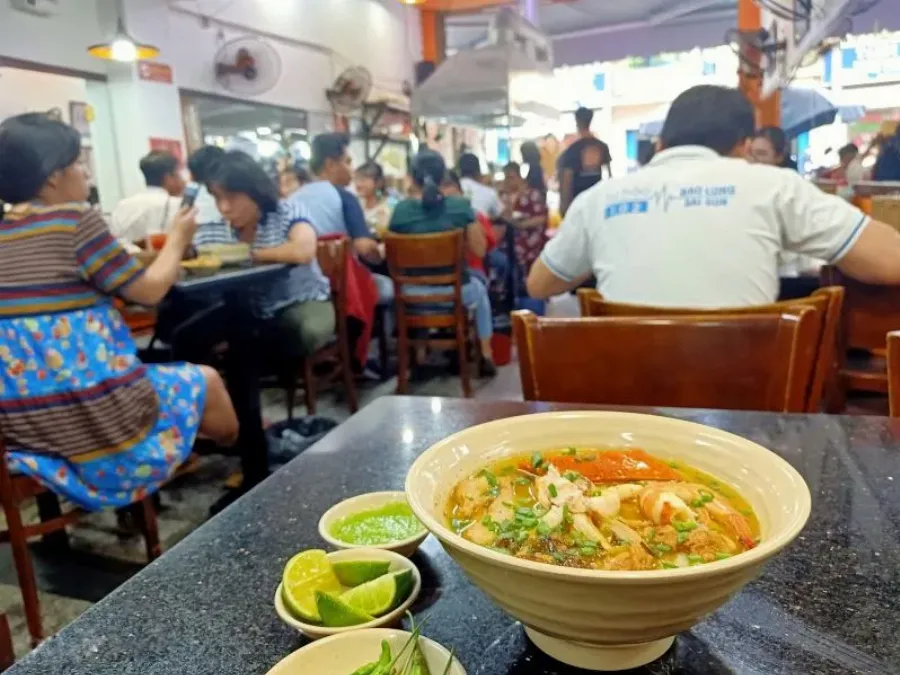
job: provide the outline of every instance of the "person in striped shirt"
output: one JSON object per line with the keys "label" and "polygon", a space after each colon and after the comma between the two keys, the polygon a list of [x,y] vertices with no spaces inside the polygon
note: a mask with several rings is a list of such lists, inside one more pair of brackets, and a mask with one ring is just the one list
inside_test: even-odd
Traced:
{"label": "person in striped shirt", "polygon": [[196,245],[245,242],[250,245],[254,261],[260,263],[279,263],[291,265],[289,273],[270,285],[256,292],[254,304],[262,324],[263,338],[277,348],[279,356],[293,359],[309,355],[332,339],[335,333],[335,314],[330,298],[330,284],[317,263],[317,235],[310,223],[309,214],[300,202],[279,199],[278,186],[250,156],[240,151],[232,151],[225,154],[211,169],[207,184],[224,221],[205,223],[199,227],[194,239]]}
{"label": "person in striped shirt", "polygon": [[198,432],[225,446],[235,443],[238,421],[221,378],[213,369],[184,363],[159,366],[142,364],[126,324],[111,302],[112,295],[145,306],[157,305],[177,279],[180,261],[196,229],[195,212],[183,208],[176,217],[164,248],[145,270],[111,234],[100,213],[87,205],[88,186],[81,158],[80,135],[76,130],[41,113],[15,116],[0,124],[0,200],[15,205],[0,222],[0,435],[8,451],[6,458],[10,469],[30,476],[85,510],[126,506],[158,489],[190,453]]}

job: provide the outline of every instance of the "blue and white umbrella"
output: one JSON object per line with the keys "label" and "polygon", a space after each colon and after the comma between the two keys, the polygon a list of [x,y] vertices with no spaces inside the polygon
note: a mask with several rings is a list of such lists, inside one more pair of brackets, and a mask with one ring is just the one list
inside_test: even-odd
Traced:
{"label": "blue and white umbrella", "polygon": [[[790,88],[782,91],[781,106],[781,125],[788,137],[792,138],[817,127],[833,123],[839,114],[843,122],[850,123],[862,118],[865,114],[865,108],[861,106],[836,106],[826,97],[817,90]],[[665,120],[655,120],[640,125],[639,132],[642,136],[659,137]]]}

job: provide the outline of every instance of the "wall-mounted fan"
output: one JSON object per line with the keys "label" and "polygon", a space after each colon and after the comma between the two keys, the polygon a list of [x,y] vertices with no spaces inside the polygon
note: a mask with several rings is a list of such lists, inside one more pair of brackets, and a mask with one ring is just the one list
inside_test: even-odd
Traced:
{"label": "wall-mounted fan", "polygon": [[247,96],[257,96],[271,89],[279,81],[281,73],[281,59],[276,50],[266,42],[255,38],[238,38],[225,43],[218,51],[215,58],[215,77],[222,87],[236,94]]}
{"label": "wall-mounted fan", "polygon": [[326,91],[326,95],[336,113],[343,115],[349,114],[361,107],[365,102],[372,88],[372,75],[367,69],[358,66],[349,68],[338,77],[332,87]]}

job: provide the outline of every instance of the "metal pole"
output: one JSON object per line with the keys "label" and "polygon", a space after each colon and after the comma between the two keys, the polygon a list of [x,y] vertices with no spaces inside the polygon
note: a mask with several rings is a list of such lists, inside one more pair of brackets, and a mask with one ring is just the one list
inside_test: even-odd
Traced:
{"label": "metal pole", "polygon": [[[755,107],[757,126],[780,126],[780,119],[781,95],[777,92],[767,99],[761,100],[761,77],[759,69],[759,59],[760,55],[758,51],[747,49],[744,56],[749,60],[756,61],[748,67],[741,66],[739,77],[739,87]],[[743,32],[751,32],[760,30],[762,23],[762,14],[761,9],[754,0],[738,0],[738,29]]]}
{"label": "metal pole", "polygon": [[522,16],[528,21],[535,26],[539,25],[540,18],[539,11],[539,0],[520,0],[521,12]]}

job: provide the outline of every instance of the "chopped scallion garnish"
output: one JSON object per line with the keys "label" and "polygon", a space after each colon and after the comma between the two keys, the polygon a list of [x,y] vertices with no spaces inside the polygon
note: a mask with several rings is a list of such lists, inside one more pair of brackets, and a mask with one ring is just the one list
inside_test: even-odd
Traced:
{"label": "chopped scallion garnish", "polygon": [[558,495],[558,491],[555,485],[551,483],[548,487],[548,491],[550,495],[552,498],[556,498]]}

